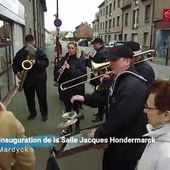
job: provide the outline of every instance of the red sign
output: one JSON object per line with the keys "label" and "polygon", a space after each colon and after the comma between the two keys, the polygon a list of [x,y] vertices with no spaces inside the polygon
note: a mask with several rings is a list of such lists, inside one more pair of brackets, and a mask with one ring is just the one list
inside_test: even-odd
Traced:
{"label": "red sign", "polygon": [[163,21],[169,22],[168,21],[170,22],[170,9],[163,9]]}

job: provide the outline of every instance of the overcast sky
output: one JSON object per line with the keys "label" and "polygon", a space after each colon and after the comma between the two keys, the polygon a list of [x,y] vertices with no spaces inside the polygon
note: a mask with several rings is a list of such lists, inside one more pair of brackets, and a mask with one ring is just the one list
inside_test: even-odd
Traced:
{"label": "overcast sky", "polygon": [[[102,0],[58,0],[59,6],[59,19],[63,20],[62,21],[62,25],[60,28],[60,30],[64,31],[74,31],[76,26],[77,26],[83,22],[88,22],[90,25],[95,18],[95,13],[98,12],[98,6],[104,1]],[[54,14],[56,14],[56,0],[46,0],[47,12],[45,12],[45,26],[47,30],[52,31],[50,30],[55,30],[54,22],[55,18]]]}

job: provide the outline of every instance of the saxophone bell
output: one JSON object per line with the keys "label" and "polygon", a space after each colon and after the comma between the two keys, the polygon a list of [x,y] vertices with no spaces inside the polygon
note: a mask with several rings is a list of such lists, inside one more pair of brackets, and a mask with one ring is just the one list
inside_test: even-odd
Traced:
{"label": "saxophone bell", "polygon": [[25,70],[30,70],[31,69],[33,65],[31,61],[27,59],[28,60],[24,60],[22,63],[22,68]]}

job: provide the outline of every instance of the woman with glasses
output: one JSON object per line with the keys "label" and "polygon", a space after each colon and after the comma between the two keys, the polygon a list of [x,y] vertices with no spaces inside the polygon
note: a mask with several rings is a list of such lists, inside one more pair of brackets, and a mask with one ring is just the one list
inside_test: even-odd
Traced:
{"label": "woman with glasses", "polygon": [[139,161],[137,168],[137,170],[169,170],[170,168],[170,81],[156,80],[152,85],[150,90],[150,94],[147,101],[146,110],[147,115],[148,119],[148,123],[147,127],[148,133],[143,136],[148,136],[154,138],[154,142],[147,145]]}
{"label": "woman with glasses", "polygon": [[[60,98],[64,103],[65,107],[65,111],[68,112],[73,111],[71,110],[76,110],[75,106],[70,102],[71,97],[76,94],[84,95],[85,93],[85,85],[83,84],[80,85],[69,89],[64,91],[61,91],[60,86],[60,84],[67,81],[82,75],[86,73],[86,65],[85,61],[82,56],[82,52],[78,47],[76,42],[69,42],[67,46],[68,51],[65,56],[61,59],[57,66],[57,71],[56,78],[58,85],[59,94]],[[81,78],[69,83],[66,83],[66,87],[76,84],[80,82],[84,81],[84,78],[85,77]]]}

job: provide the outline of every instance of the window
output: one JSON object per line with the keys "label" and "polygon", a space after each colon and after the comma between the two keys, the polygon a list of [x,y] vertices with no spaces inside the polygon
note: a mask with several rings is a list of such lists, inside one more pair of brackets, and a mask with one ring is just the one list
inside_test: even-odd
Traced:
{"label": "window", "polygon": [[117,27],[121,26],[120,25],[120,16],[117,16]]}
{"label": "window", "polygon": [[135,0],[135,5],[138,5],[139,3],[139,1],[137,0]]}
{"label": "window", "polygon": [[108,28],[107,24],[108,26],[108,23],[109,22],[105,21],[105,30],[106,32]]}
{"label": "window", "polygon": [[133,29],[137,29],[138,28],[139,14],[139,9],[137,9],[133,11],[133,16],[132,25],[133,23],[132,27]]}
{"label": "window", "polygon": [[148,38],[149,35],[148,32],[145,32],[143,38],[143,45],[147,45],[149,38],[148,40],[149,36]]}
{"label": "window", "polygon": [[134,41],[138,42],[138,35],[139,34],[135,33],[133,34],[132,35],[132,41]]}
{"label": "window", "polygon": [[5,21],[1,20],[0,21],[0,33],[1,31],[0,38],[0,100],[3,101],[10,91],[14,86],[15,82],[14,81],[14,77],[12,69],[12,64],[13,48],[12,35],[12,31],[11,24]]}
{"label": "window", "polygon": [[117,8],[120,8],[120,0],[118,0],[117,4]]}
{"label": "window", "polygon": [[127,34],[124,34],[124,41],[127,41]]}
{"label": "window", "polygon": [[111,28],[111,18],[109,21],[109,31]]}
{"label": "window", "polygon": [[114,1],[113,4],[113,10],[115,10],[116,6],[116,1]]}
{"label": "window", "polygon": [[102,30],[102,23],[100,23],[100,30]]}
{"label": "window", "polygon": [[102,8],[100,11],[100,16],[102,16]]}
{"label": "window", "polygon": [[119,34],[118,36],[118,40],[122,40],[122,34]]}
{"label": "window", "polygon": [[145,21],[150,21],[151,10],[151,6],[150,5],[146,5],[145,10]]}
{"label": "window", "polygon": [[125,21],[124,25],[127,26],[128,26],[128,13],[125,13]]}
{"label": "window", "polygon": [[106,18],[108,15],[108,6],[106,6]]}
{"label": "window", "polygon": [[113,22],[112,25],[114,29],[115,26],[115,18],[113,18]]}
{"label": "window", "polygon": [[114,35],[114,40],[117,40],[117,34]]}
{"label": "window", "polygon": [[111,17],[112,11],[112,3],[110,3],[109,8],[109,14]]}

